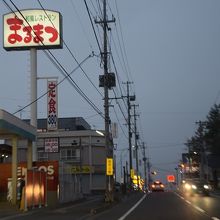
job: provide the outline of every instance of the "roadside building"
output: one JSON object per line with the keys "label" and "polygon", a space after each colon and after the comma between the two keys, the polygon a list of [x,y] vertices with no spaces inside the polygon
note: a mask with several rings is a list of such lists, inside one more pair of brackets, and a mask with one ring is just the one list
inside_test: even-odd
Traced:
{"label": "roadside building", "polygon": [[[47,196],[47,202],[49,205],[71,201],[73,201],[81,197],[85,194],[100,193],[104,193],[105,189],[105,160],[106,156],[105,145],[105,139],[102,130],[101,133],[91,129],[90,125],[81,117],[74,118],[59,118],[59,126],[57,131],[47,131],[47,119],[38,119],[37,126],[38,127],[36,144],[37,148],[37,160],[34,164],[34,169],[42,170],[47,172],[47,185],[48,189]],[[26,160],[27,146],[28,144],[26,140],[19,140],[17,153],[18,159],[18,175],[23,176],[23,167]],[[4,163],[10,163],[11,159],[10,155],[4,159]],[[10,140],[6,140],[4,144],[11,145]],[[29,119],[24,121],[29,123]]]}

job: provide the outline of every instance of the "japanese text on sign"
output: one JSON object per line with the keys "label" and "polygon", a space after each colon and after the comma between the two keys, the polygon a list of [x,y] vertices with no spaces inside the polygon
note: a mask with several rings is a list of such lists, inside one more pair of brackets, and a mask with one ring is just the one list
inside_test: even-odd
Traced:
{"label": "japanese text on sign", "polygon": [[59,139],[57,138],[46,138],[45,141],[45,152],[59,152]]}
{"label": "japanese text on sign", "polygon": [[48,79],[48,84],[47,82],[48,87],[47,104],[48,117],[47,118],[47,126],[48,130],[57,130],[58,126],[57,108],[57,82],[56,80],[50,81]]}
{"label": "japanese text on sign", "polygon": [[52,11],[36,10],[25,10],[21,12],[23,16],[17,12],[4,15],[4,47],[6,50],[19,49],[27,49],[30,47],[45,47],[54,48],[52,47],[60,48],[62,47],[61,42],[61,34],[60,13]]}
{"label": "japanese text on sign", "polygon": [[113,175],[113,159],[111,158],[107,158],[106,161],[106,175],[111,176],[109,175]]}

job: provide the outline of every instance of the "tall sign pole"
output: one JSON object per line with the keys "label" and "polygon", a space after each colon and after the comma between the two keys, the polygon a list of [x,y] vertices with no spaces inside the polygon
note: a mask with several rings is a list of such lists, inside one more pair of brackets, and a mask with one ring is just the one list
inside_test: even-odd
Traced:
{"label": "tall sign pole", "polygon": [[[6,51],[23,50],[30,50],[31,78],[31,109],[30,122],[37,130],[37,49],[49,49],[62,48],[62,28],[61,15],[59,12],[48,10],[32,9],[34,10],[21,10],[3,15],[3,46]],[[37,155],[36,142],[33,142],[32,147],[28,143],[28,168],[31,168],[32,162],[37,160]],[[16,180],[11,184],[16,188],[17,177]],[[14,162],[13,167],[18,166]],[[12,154],[16,157],[17,155]]]}
{"label": "tall sign pole", "polygon": [[[31,72],[30,70],[31,78],[31,103],[32,103],[30,107],[30,124],[35,127],[37,128],[37,91],[37,52],[36,48],[31,48],[30,51],[30,58]],[[33,161],[37,161],[37,155],[36,142],[35,140],[32,144],[32,159]]]}

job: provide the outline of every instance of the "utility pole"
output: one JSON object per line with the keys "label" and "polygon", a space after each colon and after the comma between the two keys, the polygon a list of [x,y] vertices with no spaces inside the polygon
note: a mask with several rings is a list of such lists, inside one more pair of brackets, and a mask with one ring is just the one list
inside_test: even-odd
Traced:
{"label": "utility pole", "polygon": [[147,161],[145,148],[145,144],[143,141],[142,145],[143,143],[143,154],[144,168],[144,177],[145,189],[146,189],[148,185],[149,179],[147,179],[147,162],[146,164]]}
{"label": "utility pole", "polygon": [[130,96],[129,91],[129,85],[133,83],[128,81],[126,82],[127,86],[127,96],[125,96],[127,99],[128,115],[127,124],[128,122],[128,132],[129,148],[129,162],[130,176],[130,180],[129,185],[130,183],[130,190],[132,187],[132,181],[131,170],[133,169],[132,162],[132,145],[131,140],[132,136],[131,127],[131,113],[130,115],[131,106],[130,101],[135,101],[135,96]]}
{"label": "utility pole", "polygon": [[[104,67],[104,75],[100,76],[100,87],[104,87],[104,103],[105,123],[105,139],[106,155],[106,159],[108,158],[112,158],[113,160],[113,152],[112,145],[110,148],[110,136],[109,127],[110,123],[109,110],[109,93],[108,91],[110,88],[115,86],[115,78],[114,74],[108,72],[108,59],[109,55],[108,48],[108,42],[107,35],[108,27],[108,23],[115,22],[115,19],[109,20],[107,18],[107,4],[106,0],[103,0],[103,19],[99,21],[95,21],[95,22],[100,24],[103,28],[103,46],[102,59]],[[112,202],[113,200],[113,176],[111,175],[107,176],[106,174],[106,182],[105,201],[108,202]]]}
{"label": "utility pole", "polygon": [[135,139],[135,143],[136,159],[136,167],[137,177],[137,181],[138,191],[140,187],[139,186],[139,168],[138,159],[139,161],[138,157],[139,159],[138,154],[138,146],[137,141],[139,138],[137,132],[137,126],[136,124],[137,118],[135,117],[140,116],[136,114],[136,107],[140,106],[138,105],[132,105],[132,106],[134,109],[134,116],[133,114],[134,118],[134,129]]}

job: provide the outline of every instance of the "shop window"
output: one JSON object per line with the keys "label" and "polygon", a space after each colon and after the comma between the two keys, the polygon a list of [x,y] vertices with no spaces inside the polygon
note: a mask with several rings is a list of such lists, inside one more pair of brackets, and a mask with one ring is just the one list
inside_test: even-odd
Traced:
{"label": "shop window", "polygon": [[79,161],[80,159],[80,153],[79,149],[61,149],[60,152],[60,159],[63,160],[69,160],[67,161],[71,160],[74,161],[72,160],[77,161],[75,160]]}

